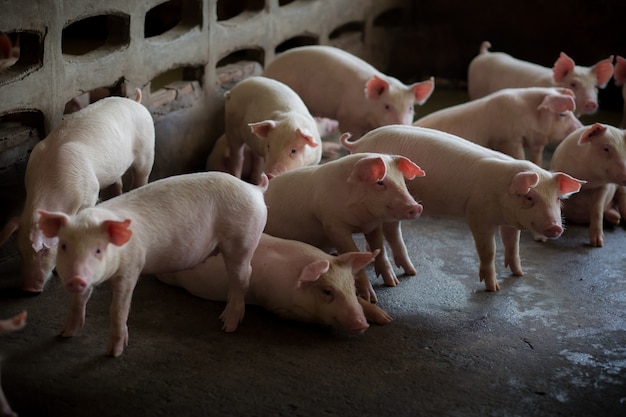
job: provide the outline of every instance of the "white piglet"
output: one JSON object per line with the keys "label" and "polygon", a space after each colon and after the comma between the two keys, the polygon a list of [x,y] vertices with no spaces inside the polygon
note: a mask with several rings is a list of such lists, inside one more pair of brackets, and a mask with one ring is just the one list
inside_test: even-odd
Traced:
{"label": "white piglet", "polygon": [[292,169],[319,163],[322,155],[322,144],[316,121],[298,95],[286,85],[275,80],[263,77],[251,77],[238,83],[226,94],[225,113],[225,134],[229,150],[229,172],[241,179],[244,159],[244,144],[250,149],[250,155],[258,160],[250,162],[252,167],[260,167],[250,174],[250,182],[257,184],[263,171],[270,179]]}
{"label": "white piglet", "polygon": [[[579,190],[583,181],[577,180],[566,174],[549,172],[528,161],[515,159],[507,155],[483,147],[456,136],[432,129],[412,126],[386,126],[375,130],[353,143],[342,137],[342,143],[351,153],[364,152],[385,152],[404,156],[419,164],[429,175],[422,181],[413,181],[408,184],[409,191],[424,205],[424,215],[464,217],[472,232],[480,261],[479,277],[489,291],[495,291],[500,288],[496,278],[495,261],[496,245],[494,236],[499,226],[505,252],[504,263],[517,276],[523,275],[519,254],[519,242],[520,230],[529,230],[549,238],[558,238],[563,232],[561,217],[560,200]],[[404,247],[401,237],[396,233],[397,227],[390,229],[385,225],[385,237],[392,246]],[[407,257],[402,263],[412,263]]]}
{"label": "white piglet", "polygon": [[[586,181],[579,193],[564,202],[563,213],[567,221],[575,223],[589,223],[589,237],[591,246],[600,247],[604,245],[603,221],[606,213],[607,219],[613,223],[619,223],[621,216],[620,211],[626,214],[622,187],[626,186],[626,131],[609,125],[597,123],[577,130],[571,134],[555,149],[551,162],[551,169],[561,171]],[[617,201],[617,211],[614,206]]]}
{"label": "white piglet", "polygon": [[86,304],[95,286],[109,279],[114,289],[111,307],[111,329],[107,354],[119,357],[128,343],[127,321],[133,291],[140,274],[171,272],[191,268],[219,251],[224,258],[229,276],[228,302],[222,316],[224,331],[234,331],[243,317],[246,292],[251,271],[250,262],[266,221],[267,212],[262,193],[267,187],[268,180],[265,175],[261,186],[254,186],[225,173],[214,172],[181,175],[162,179],[69,216],[63,213],[40,211],[39,227],[47,237],[58,237],[57,270],[65,287],[72,295],[72,306],[62,336],[69,337],[84,325]]}
{"label": "white piglet", "polygon": [[[252,270],[249,289],[246,295],[246,303],[259,305],[285,319],[328,325],[350,334],[361,334],[369,327],[367,321],[383,324],[388,323],[391,319],[388,314],[375,305],[356,295],[355,274],[375,259],[377,252],[351,252],[333,256],[311,245],[298,241],[279,238],[263,234],[251,262]],[[228,282],[224,261],[222,255],[216,255],[191,269],[168,274],[160,274],[156,277],[165,283],[182,287],[197,296],[214,301],[226,301],[228,289]]]}
{"label": "white piglet", "polygon": [[414,104],[424,104],[434,90],[434,78],[407,86],[395,78],[382,73],[368,63],[352,54],[335,47],[314,45],[298,47],[289,50],[279,55],[265,68],[263,75],[280,81],[292,88],[303,100],[313,115],[337,120],[341,131],[350,133],[358,137],[379,126],[393,124],[412,124],[414,116]]}
{"label": "white piglet", "polygon": [[505,88],[534,87],[562,87],[571,89],[576,97],[576,115],[596,113],[598,107],[597,88],[604,88],[613,75],[613,56],[598,62],[590,67],[579,66],[568,56],[562,52],[552,68],[546,67],[518,59],[501,52],[489,52],[490,43],[485,41],[480,48],[480,52],[471,62],[468,69],[468,88],[470,99],[476,99]]}
{"label": "white piglet", "polygon": [[502,152],[519,159],[525,159],[527,150],[530,154],[528,159],[540,166],[542,165],[544,147],[549,143],[559,143],[569,134],[583,125],[574,115],[575,105],[574,94],[567,88],[529,87],[504,89],[475,100],[438,110],[417,120],[413,125],[440,130],[463,138],[483,146]]}
{"label": "white piglet", "polygon": [[[268,208],[268,218],[265,232],[274,236],[302,241],[326,251],[335,250],[340,254],[359,251],[352,237],[353,233],[363,233],[372,251],[381,250],[375,261],[376,275],[382,275],[385,284],[393,286],[399,282],[385,255],[381,225],[385,222],[418,218],[423,209],[407,191],[405,181],[424,176],[424,171],[404,156],[377,154],[361,154],[346,156],[321,165],[303,168],[286,173],[271,180],[265,196]],[[359,271],[356,284],[358,293],[368,301],[377,299],[365,271]],[[405,273],[414,274],[415,270],[405,267]]]}
{"label": "white piglet", "polygon": [[37,293],[42,291],[54,268],[57,238],[44,236],[37,226],[37,210],[55,211],[73,214],[84,208],[94,206],[97,202],[100,189],[114,185],[114,194],[122,194],[122,178],[128,169],[132,170],[132,189],[147,184],[154,160],[155,136],[153,119],[149,111],[140,103],[141,91],[136,89],[136,101],[122,97],[111,97],[105,98],[65,118],[46,138],[35,146],[29,158],[25,175],[26,199],[21,217],[11,218],[0,235],[0,246],[17,231],[17,244],[21,259],[21,272],[24,290]]}

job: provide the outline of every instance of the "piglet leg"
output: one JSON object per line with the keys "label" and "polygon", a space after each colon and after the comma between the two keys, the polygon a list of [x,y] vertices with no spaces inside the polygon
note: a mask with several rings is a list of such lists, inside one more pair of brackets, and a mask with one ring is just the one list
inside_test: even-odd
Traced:
{"label": "piglet leg", "polygon": [[229,332],[235,331],[242,320],[245,312],[245,298],[249,285],[249,280],[252,272],[251,261],[255,246],[246,245],[242,242],[238,242],[234,245],[225,245],[220,247],[224,260],[228,276],[228,282],[229,286],[227,303],[225,308],[220,317],[223,322],[222,330]]}
{"label": "piglet leg", "polygon": [[388,260],[384,245],[382,227],[380,226],[371,232],[364,235],[365,236],[371,251],[378,249],[380,249],[380,253],[376,257],[374,263],[376,276],[382,276],[384,283],[389,286],[395,286],[399,284],[399,280],[397,278],[394,270]]}
{"label": "piglet leg", "polygon": [[402,235],[401,224],[400,222],[391,222],[383,224],[383,230],[384,236],[390,247],[396,266],[401,267],[407,275],[415,275],[417,272],[409,257]]}
{"label": "piglet leg", "polygon": [[505,253],[504,256],[504,261],[505,267],[510,267],[513,275],[518,276],[523,276],[523,272],[521,266],[521,262],[519,254],[519,245],[520,231],[514,227],[508,226],[501,226],[500,231],[501,239],[503,243]]}
{"label": "piglet leg", "polygon": [[495,229],[490,227],[485,230],[484,224],[480,226],[470,223],[470,227],[472,231],[478,256],[480,261],[479,274],[479,278],[481,282],[484,281],[487,291],[496,291],[500,289],[496,276],[495,267],[495,253],[496,249],[494,233],[495,235]]}
{"label": "piglet leg", "polygon": [[359,304],[362,306],[364,314],[368,322],[372,322],[378,324],[387,324],[391,322],[392,318],[389,314],[378,306],[367,301],[361,297],[357,297]]}
{"label": "piglet leg", "polygon": [[65,326],[61,333],[61,337],[72,337],[78,330],[84,326],[85,322],[86,305],[93,291],[93,286],[88,286],[83,292],[71,294],[70,310],[66,322]]}
{"label": "piglet leg", "polygon": [[125,347],[128,346],[129,336],[127,322],[130,310],[132,296],[138,277],[139,273],[133,276],[131,275],[116,277],[111,281],[113,289],[112,300],[110,307],[110,316],[111,324],[110,328],[109,341],[106,354],[109,356],[117,357],[121,355]]}

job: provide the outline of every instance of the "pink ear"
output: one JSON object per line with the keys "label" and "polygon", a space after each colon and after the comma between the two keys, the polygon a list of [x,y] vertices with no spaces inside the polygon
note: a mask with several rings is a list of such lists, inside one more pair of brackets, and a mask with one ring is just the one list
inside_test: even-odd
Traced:
{"label": "pink ear", "polygon": [[374,252],[350,252],[342,254],[338,256],[338,260],[341,262],[351,266],[351,272],[353,275],[357,273],[366,266],[371,263],[380,252],[377,248]]}
{"label": "pink ear", "polygon": [[584,130],[579,139],[578,143],[583,144],[592,141],[594,137],[597,137],[603,134],[607,129],[607,127],[599,123],[594,123],[593,125]]}
{"label": "pink ear", "polygon": [[389,87],[389,83],[378,76],[375,75],[367,81],[365,89],[366,95],[369,99],[376,99],[380,97]]}
{"label": "pink ear", "polygon": [[532,188],[536,187],[539,181],[539,177],[538,174],[532,171],[527,171],[523,172],[520,172],[513,177],[510,187],[509,192],[512,194],[524,195],[528,193]]}
{"label": "pink ear", "polygon": [[361,159],[355,164],[348,180],[348,181],[371,182],[376,182],[385,178],[387,169],[384,161],[381,157],[375,156],[370,157],[365,157]]}
{"label": "pink ear", "polygon": [[586,183],[586,181],[576,179],[564,173],[558,172],[554,174],[558,180],[559,192],[561,198],[566,198],[575,193],[580,191],[582,185]]}
{"label": "pink ear", "polygon": [[46,237],[50,238],[58,236],[59,229],[64,226],[69,222],[69,218],[66,214],[59,212],[47,212],[39,209],[38,213],[39,215],[38,226]]}
{"label": "pink ear", "polygon": [[561,52],[560,56],[555,63],[553,69],[553,80],[557,83],[561,83],[567,74],[574,70],[575,64],[573,60],[565,54],[566,53]]}
{"label": "pink ear", "polygon": [[626,81],[626,59],[620,56],[616,56],[616,63],[614,69],[614,77],[616,85],[623,85]]}
{"label": "pink ear", "polygon": [[328,271],[331,264],[326,260],[319,260],[311,263],[305,266],[301,272],[298,283],[298,287],[305,285],[318,279],[320,275]]}
{"label": "pink ear", "polygon": [[314,139],[312,133],[307,129],[296,128],[296,135],[306,141],[308,145],[315,148],[319,145]]}
{"label": "pink ear", "polygon": [[250,126],[252,132],[258,136],[264,138],[266,138],[271,131],[271,130],[275,128],[277,124],[274,120],[268,120],[255,123],[251,123],[247,126]]}
{"label": "pink ear", "polygon": [[574,111],[576,107],[574,97],[569,95],[559,95],[549,94],[544,97],[544,99],[537,109],[546,108],[553,112],[558,113],[562,113],[566,111]]}
{"label": "pink ear", "polygon": [[613,56],[610,57],[597,63],[592,67],[592,71],[595,73],[597,80],[597,84],[599,88],[604,88],[607,84],[613,75],[614,68],[612,63],[613,61]]}
{"label": "pink ear", "polygon": [[127,219],[123,221],[115,221],[111,220],[103,222],[102,227],[106,230],[109,235],[110,242],[117,246],[121,246],[128,242],[132,236],[132,232],[129,228],[131,221],[130,219]]}
{"label": "pink ear", "polygon": [[431,77],[429,80],[421,82],[416,83],[408,87],[413,90],[415,98],[416,104],[422,105],[430,96],[434,90],[434,77]]}
{"label": "pink ear", "polygon": [[421,177],[425,176],[425,172],[417,165],[409,159],[405,157],[401,156],[396,156],[394,158],[400,170],[405,178],[410,180],[416,177]]}

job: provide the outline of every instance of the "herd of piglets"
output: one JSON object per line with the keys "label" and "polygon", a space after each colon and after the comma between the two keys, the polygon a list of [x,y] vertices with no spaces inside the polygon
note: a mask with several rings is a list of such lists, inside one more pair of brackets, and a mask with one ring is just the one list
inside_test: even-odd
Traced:
{"label": "herd of piglets", "polygon": [[[383,73],[356,56],[331,46],[299,46],[281,54],[260,75],[238,82],[225,96],[224,131],[207,160],[208,172],[183,174],[147,183],[154,160],[155,125],[137,90],[135,98],[107,97],[68,115],[32,151],[25,174],[26,200],[21,216],[9,220],[0,235],[2,245],[16,232],[24,290],[41,293],[54,268],[72,299],[62,336],[73,336],[85,323],[86,305],[95,287],[107,280],[113,287],[107,354],[119,357],[130,340],[127,325],[133,291],[141,274],[155,274],[162,282],[183,288],[200,297],[227,303],[221,317],[224,331],[234,331],[244,317],[245,303],[258,304],[285,318],[333,326],[353,335],[365,332],[369,322],[385,324],[392,318],[374,303],[378,299],[364,269],[370,264],[388,287],[400,283],[384,247],[387,242],[395,265],[409,275],[417,273],[402,237],[401,222],[425,215],[464,217],[474,238],[479,260],[478,277],[489,291],[497,291],[495,234],[499,231],[504,247],[504,263],[516,277],[523,275],[519,249],[520,230],[530,231],[538,241],[560,237],[565,229],[562,220],[590,224],[590,242],[594,247],[603,245],[602,220],[618,223],[626,211],[626,135],[623,129],[599,123],[584,127],[577,117],[598,110],[597,93],[615,75],[616,85],[626,85],[626,59],[609,57],[590,67],[581,67],[562,52],[552,70],[490,50],[486,41],[467,70],[470,101],[414,119],[414,106],[423,104],[434,92],[434,78],[409,85]],[[342,133],[340,143],[349,154],[321,164],[325,136],[334,131]],[[544,146],[557,145],[548,169],[543,168]],[[353,238],[356,233],[364,235],[368,251],[361,250]],[[113,197],[99,202],[103,188],[112,187]],[[122,176],[131,169],[132,183],[122,184]],[[1,396],[4,415],[11,415],[7,401]]]}

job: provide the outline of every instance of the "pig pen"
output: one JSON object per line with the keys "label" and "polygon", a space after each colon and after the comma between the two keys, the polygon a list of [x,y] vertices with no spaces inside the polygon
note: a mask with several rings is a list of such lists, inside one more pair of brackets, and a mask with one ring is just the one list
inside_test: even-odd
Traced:
{"label": "pig pen", "polygon": [[[381,305],[394,319],[389,325],[372,325],[362,336],[348,336],[326,328],[285,321],[257,307],[247,306],[245,319],[235,333],[223,333],[218,317],[225,304],[206,301],[145,275],[135,290],[129,323],[130,343],[120,358],[105,357],[111,290],[108,284],[97,287],[88,305],[86,326],[72,339],[59,338],[70,300],[58,277],[51,279],[42,295],[28,297],[20,291],[19,260],[13,241],[0,248],[0,319],[28,310],[27,326],[19,332],[1,335],[2,385],[12,408],[22,416],[323,416],[559,416],[624,415],[626,411],[626,332],[625,229],[607,226],[604,248],[589,248],[587,226],[569,225],[560,239],[537,244],[529,233],[522,233],[520,251],[525,277],[512,277],[504,265],[500,241],[496,258],[501,291],[489,294],[478,280],[478,260],[467,224],[459,220],[431,217],[403,223],[403,235],[418,275],[401,277],[397,288],[385,287],[370,266],[367,270]],[[23,199],[23,173],[30,149],[60,121],[67,103],[89,92],[128,96],[137,86],[154,117],[157,134],[157,157],[151,180],[201,169],[214,140],[223,132],[223,93],[239,80],[257,73],[278,53],[294,46],[319,43],[340,46],[409,83],[436,76],[435,92],[425,105],[416,109],[416,117],[467,99],[464,81],[467,65],[485,38],[498,50],[549,66],[562,49],[583,65],[613,54],[626,55],[618,29],[626,6],[614,4],[599,12],[583,1],[518,4],[494,3],[481,12],[464,2],[349,0],[198,0],[86,1],[66,0],[58,2],[5,2],[0,17],[0,31],[20,39],[20,60],[0,75],[0,209],[2,223],[18,212]],[[619,125],[622,102],[612,80],[600,96],[601,111],[582,120]],[[585,26],[565,39],[556,35],[568,28],[568,20]],[[537,29],[523,30],[531,17]],[[568,4],[568,16],[556,18]]]}

